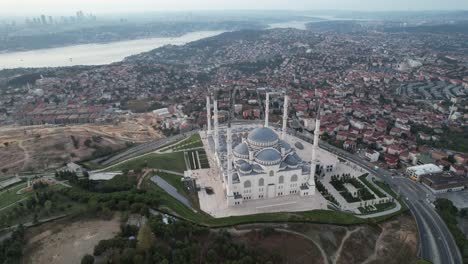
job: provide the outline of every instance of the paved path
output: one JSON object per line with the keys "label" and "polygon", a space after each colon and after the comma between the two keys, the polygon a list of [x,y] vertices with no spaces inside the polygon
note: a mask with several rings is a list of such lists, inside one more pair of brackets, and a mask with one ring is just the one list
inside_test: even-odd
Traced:
{"label": "paved path", "polygon": [[158,176],[155,176],[151,177],[151,180],[165,191],[174,198],[176,199],[189,208],[195,211],[190,202],[183,196],[177,191],[177,189],[160,177]]}
{"label": "paved path", "polygon": [[2,211],[14,205],[23,201],[24,201],[30,197],[26,197],[24,198],[19,200],[6,206],[2,208],[0,208],[0,211]]}
{"label": "paved path", "polygon": [[318,243],[313,239],[306,235],[302,233],[286,229],[280,228],[275,228],[275,230],[299,236],[313,243],[319,250],[321,254],[325,264],[329,264],[326,252],[323,249],[319,243]]}
{"label": "paved path", "polygon": [[[34,225],[40,224],[55,220],[62,218],[67,216],[67,214],[62,214],[64,215],[60,215],[43,219],[40,220],[39,219],[37,223],[29,222],[28,222],[22,225],[25,227],[30,227]],[[10,237],[12,232],[13,231],[9,231],[0,236],[0,242]],[[0,231],[8,230],[11,230],[16,229],[19,225],[15,225],[1,230]]]}
{"label": "paved path", "polygon": [[356,232],[360,231],[362,228],[363,227],[359,227],[351,231],[347,230],[347,231],[345,235],[341,241],[341,242],[338,248],[333,257],[333,264],[336,264],[339,259],[344,245],[351,235],[355,233]]}

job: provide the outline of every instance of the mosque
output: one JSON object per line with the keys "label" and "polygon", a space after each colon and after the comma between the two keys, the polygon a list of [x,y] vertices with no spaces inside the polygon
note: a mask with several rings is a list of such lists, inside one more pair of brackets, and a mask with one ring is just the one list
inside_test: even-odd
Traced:
{"label": "mosque", "polygon": [[[284,97],[282,130],[270,127],[268,122],[269,108],[269,93],[266,97],[265,122],[263,126],[233,125],[229,124],[221,129],[218,123],[218,114],[217,101],[213,100],[213,113],[212,117],[210,97],[207,97],[207,129],[206,133],[209,143],[209,152],[213,153],[219,168],[219,173],[223,186],[225,199],[229,207],[235,207],[253,200],[275,198],[285,196],[298,196],[303,197],[321,195],[316,193],[315,180],[317,175],[333,171],[338,163],[337,158],[324,158],[324,154],[317,154],[322,150],[318,148],[320,125],[320,113],[316,118],[313,144],[310,152],[305,153],[301,150],[302,159],[298,154],[300,143],[295,142],[295,137],[287,134],[288,104],[288,96]],[[211,124],[212,118],[214,123],[213,131]]]}

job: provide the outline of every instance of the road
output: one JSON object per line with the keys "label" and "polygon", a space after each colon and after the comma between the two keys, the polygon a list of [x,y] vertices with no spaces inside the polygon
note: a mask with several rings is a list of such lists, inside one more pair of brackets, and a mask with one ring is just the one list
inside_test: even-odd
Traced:
{"label": "road", "polygon": [[[388,184],[402,196],[406,204],[413,214],[416,220],[419,232],[421,244],[420,245],[420,256],[434,263],[454,264],[458,264],[462,263],[461,255],[457,246],[450,232],[444,222],[434,208],[426,199],[428,192],[421,184],[412,181],[405,177],[393,177],[391,172],[381,168],[375,169],[373,164],[355,155],[333,146],[325,142],[320,142],[320,147],[354,163],[364,168]],[[310,141],[309,137],[300,137],[306,140]]]}
{"label": "road", "polygon": [[167,144],[173,143],[179,141],[184,138],[192,135],[199,132],[198,130],[194,130],[185,133],[157,140],[151,141],[138,145],[118,154],[100,162],[101,165],[106,166],[116,163],[138,156],[152,151]]}

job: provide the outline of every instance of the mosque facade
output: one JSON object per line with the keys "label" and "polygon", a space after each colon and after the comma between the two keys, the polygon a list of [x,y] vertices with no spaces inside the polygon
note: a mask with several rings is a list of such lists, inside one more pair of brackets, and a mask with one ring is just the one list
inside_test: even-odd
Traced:
{"label": "mosque facade", "polygon": [[288,97],[285,95],[283,110],[283,121],[281,133],[269,127],[268,121],[269,103],[269,94],[267,94],[265,114],[265,125],[248,130],[240,128],[232,128],[229,123],[225,130],[220,131],[217,116],[218,111],[216,99],[213,101],[214,115],[214,131],[211,130],[211,100],[207,96],[207,134],[212,138],[213,150],[218,158],[223,183],[228,206],[236,206],[257,199],[267,199],[289,195],[304,196],[315,195],[316,190],[315,183],[316,172],[324,170],[331,172],[337,164],[326,164],[317,159],[320,124],[320,118],[318,114],[314,135],[314,141],[309,160],[301,159],[292,145],[286,141]]}

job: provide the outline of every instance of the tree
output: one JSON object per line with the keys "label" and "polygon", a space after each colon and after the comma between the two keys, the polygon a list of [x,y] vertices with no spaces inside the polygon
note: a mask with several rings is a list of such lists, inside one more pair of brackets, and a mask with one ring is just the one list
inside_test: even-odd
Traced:
{"label": "tree", "polygon": [[137,240],[138,240],[137,247],[139,250],[148,251],[151,249],[154,244],[155,244],[156,240],[149,225],[148,224],[144,224],[139,230]]}
{"label": "tree", "polygon": [[47,213],[50,213],[52,206],[52,202],[49,200],[47,200],[44,204],[45,210],[46,208]]}
{"label": "tree", "polygon": [[83,257],[81,261],[81,264],[94,264],[95,259],[94,258],[92,255],[87,254],[84,256]]}
{"label": "tree", "polygon": [[84,145],[89,148],[90,147],[91,147],[92,142],[89,138],[84,141]]}

